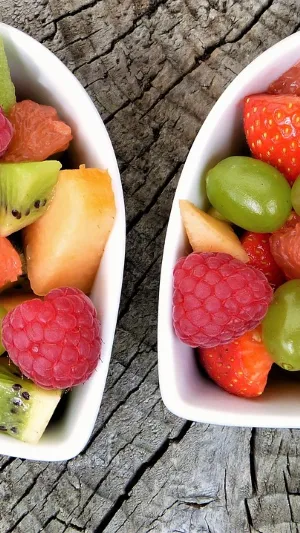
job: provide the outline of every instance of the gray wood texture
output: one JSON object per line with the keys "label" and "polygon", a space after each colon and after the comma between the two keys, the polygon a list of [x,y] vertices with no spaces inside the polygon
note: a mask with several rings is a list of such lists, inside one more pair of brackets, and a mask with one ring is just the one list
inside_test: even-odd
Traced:
{"label": "gray wood texture", "polygon": [[101,533],[295,533],[300,531],[300,432],[228,428],[195,424],[176,418],[165,409],[160,398],[157,373],[156,338],[157,301],[161,254],[171,201],[183,163],[196,133],[211,107],[227,85],[241,69],[261,52],[282,38],[297,31],[300,25],[300,1],[293,0],[0,0],[1,19],[29,33],[56,53],[78,78],[92,97],[105,121],[113,142],[120,166],[126,202],[128,227],[127,257],[119,324],[104,398],[91,441],[81,455],[66,463],[47,464],[3,457],[0,461],[0,533]]}

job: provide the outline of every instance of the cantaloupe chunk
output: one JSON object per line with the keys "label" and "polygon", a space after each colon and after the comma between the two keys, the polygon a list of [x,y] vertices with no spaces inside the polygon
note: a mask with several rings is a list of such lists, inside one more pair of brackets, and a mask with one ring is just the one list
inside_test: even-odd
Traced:
{"label": "cantaloupe chunk", "polygon": [[190,243],[194,252],[220,252],[227,253],[244,262],[248,262],[248,257],[237,236],[228,223],[219,220],[211,216],[198,208],[192,203],[186,200],[180,200],[180,210],[183,223]]}
{"label": "cantaloupe chunk", "polygon": [[90,292],[105,246],[113,225],[116,213],[115,202],[110,177],[107,171],[98,169],[88,169],[83,166],[75,170],[64,170],[60,172],[54,197],[46,213],[36,222],[24,229],[24,246],[27,263],[28,275],[33,292],[38,295],[44,295],[54,288],[65,286],[77,287],[86,293]]}

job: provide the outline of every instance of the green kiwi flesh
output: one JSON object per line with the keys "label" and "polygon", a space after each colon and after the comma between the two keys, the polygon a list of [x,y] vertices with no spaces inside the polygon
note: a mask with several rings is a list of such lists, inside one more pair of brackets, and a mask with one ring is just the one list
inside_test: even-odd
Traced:
{"label": "green kiwi flesh", "polygon": [[29,225],[42,216],[51,201],[61,165],[60,161],[51,160],[40,162],[6,163],[0,164],[0,236],[7,236]]}
{"label": "green kiwi flesh", "polygon": [[4,433],[25,442],[36,444],[43,434],[52,416],[61,397],[61,390],[47,390],[39,387],[29,380],[21,376],[18,368],[14,365],[5,357],[0,359],[0,433]]}

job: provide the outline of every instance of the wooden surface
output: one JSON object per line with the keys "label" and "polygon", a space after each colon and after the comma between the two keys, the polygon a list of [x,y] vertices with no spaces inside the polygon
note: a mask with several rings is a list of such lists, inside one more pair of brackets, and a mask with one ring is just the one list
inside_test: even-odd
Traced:
{"label": "wooden surface", "polygon": [[210,108],[226,86],[244,66],[262,51],[282,38],[298,30],[300,23],[300,1],[293,0],[0,0],[0,13],[3,21],[21,28],[46,45],[64,61],[88,90],[106,123],[116,151],[122,174],[128,221],[127,259],[119,324],[106,390],[94,433],[88,446],[80,456],[66,463],[49,464],[2,458],[0,462],[0,533],[73,533],[77,532],[96,533],[293,533],[300,531],[300,431],[276,431],[227,428],[192,424],[168,414],[161,401],[158,386],[156,348],[156,324],[160,261],[165,231],[172,198],[181,169],[194,137]]}

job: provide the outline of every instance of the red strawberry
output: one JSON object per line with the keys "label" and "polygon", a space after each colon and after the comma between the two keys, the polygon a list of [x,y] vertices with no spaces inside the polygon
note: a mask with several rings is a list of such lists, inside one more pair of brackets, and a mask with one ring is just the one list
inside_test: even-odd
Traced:
{"label": "red strawberry", "polygon": [[248,264],[263,272],[272,287],[275,289],[285,281],[284,273],[279,268],[272,255],[270,249],[269,239],[271,234],[264,234],[260,233],[246,232],[241,239],[242,244],[249,258]]}
{"label": "red strawberry", "polygon": [[209,376],[222,388],[228,392],[235,395],[249,398],[258,396],[262,394],[265,388],[267,382],[267,378],[272,365],[272,361],[262,341],[261,334],[261,326],[246,333],[241,337],[233,342],[225,345],[199,350],[199,359]]}
{"label": "red strawberry", "polygon": [[246,97],[244,108],[244,127],[247,141],[253,155],[257,158],[274,166],[285,175],[289,182],[293,182],[300,175],[300,97],[292,95],[281,95],[260,94]]}

